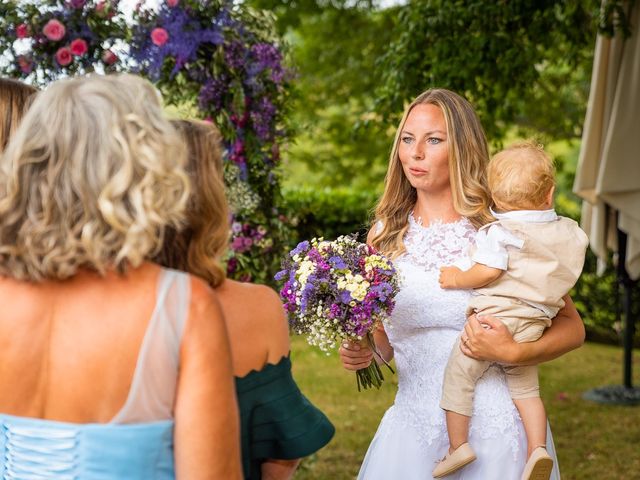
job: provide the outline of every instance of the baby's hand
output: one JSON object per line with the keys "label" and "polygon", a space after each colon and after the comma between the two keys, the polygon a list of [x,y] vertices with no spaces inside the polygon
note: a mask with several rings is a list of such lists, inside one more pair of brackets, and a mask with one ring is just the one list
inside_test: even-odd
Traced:
{"label": "baby's hand", "polygon": [[446,289],[450,289],[457,288],[456,277],[461,271],[458,267],[452,266],[442,267],[440,269],[439,281],[441,288]]}

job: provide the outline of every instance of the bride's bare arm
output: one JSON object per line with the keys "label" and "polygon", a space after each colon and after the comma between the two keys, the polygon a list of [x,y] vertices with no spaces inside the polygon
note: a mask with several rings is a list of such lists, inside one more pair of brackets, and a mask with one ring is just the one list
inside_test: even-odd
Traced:
{"label": "bride's bare arm", "polygon": [[[563,298],[566,305],[559,311],[552,324],[544,333],[540,339],[534,342],[522,343],[515,342],[506,327],[497,319],[490,317],[481,317],[480,321],[473,316],[469,318],[462,337],[468,339],[467,345],[460,343],[463,353],[474,358],[516,365],[539,364],[556,358],[582,345],[585,337],[585,331],[583,323],[569,295]],[[490,328],[483,328],[483,323]]]}

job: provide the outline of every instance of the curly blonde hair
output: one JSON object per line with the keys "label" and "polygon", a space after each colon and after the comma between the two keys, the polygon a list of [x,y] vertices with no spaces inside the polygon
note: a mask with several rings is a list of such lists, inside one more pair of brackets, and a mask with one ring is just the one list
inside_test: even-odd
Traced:
{"label": "curly blonde hair", "polygon": [[[471,104],[457,93],[444,89],[431,89],[422,93],[406,108],[396,133],[390,156],[383,194],[375,209],[374,235],[372,241],[374,247],[394,259],[405,251],[403,238],[408,228],[408,217],[417,200],[417,193],[404,174],[398,152],[400,135],[409,114],[416,105],[429,104],[439,107],[444,115],[447,133],[450,180],[454,207],[459,214],[468,218],[477,228],[493,220],[489,210],[490,198],[486,184],[486,169],[489,159],[489,151],[487,141],[479,120]],[[377,221],[383,226],[377,230]]]}
{"label": "curly blonde hair", "polygon": [[81,269],[90,269],[104,275],[109,268],[123,273],[129,266],[135,267],[157,252],[162,243],[166,226],[180,227],[189,193],[189,180],[183,169],[186,157],[184,144],[169,121],[164,117],[158,93],[150,83],[133,75],[77,77],[56,82],[39,94],[12,138],[0,163],[0,275],[31,281],[60,280],[71,277]]}
{"label": "curly blonde hair", "polygon": [[38,91],[36,88],[15,80],[0,78],[0,153],[4,150],[10,137],[16,129],[29,106],[34,96]]}
{"label": "curly blonde hair", "polygon": [[188,202],[186,228],[180,232],[173,229],[168,230],[163,247],[154,261],[164,266],[188,272],[204,279],[213,287],[219,286],[225,280],[225,273],[220,264],[220,258],[227,248],[229,235],[229,212],[222,178],[223,164],[221,148],[221,136],[218,130],[213,124],[196,120],[174,120],[173,123],[182,136],[187,145],[188,155],[187,171],[193,184],[193,190]]}
{"label": "curly blonde hair", "polygon": [[555,170],[553,160],[541,145],[531,140],[515,143],[494,155],[489,164],[488,171],[488,183],[494,204],[501,211],[538,209],[545,204],[550,191],[555,185]]}

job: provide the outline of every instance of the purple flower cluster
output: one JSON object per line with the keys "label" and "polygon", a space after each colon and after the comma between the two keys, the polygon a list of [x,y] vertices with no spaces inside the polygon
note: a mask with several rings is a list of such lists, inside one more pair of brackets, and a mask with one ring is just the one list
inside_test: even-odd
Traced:
{"label": "purple flower cluster", "polygon": [[[171,59],[174,64],[169,77],[175,76],[184,67],[198,58],[198,53],[201,46],[207,44],[215,46],[223,45],[224,37],[222,30],[214,20],[203,25],[200,18],[189,9],[177,6],[171,7],[164,3],[159,10],[156,16],[149,20],[151,26],[142,20],[134,31],[134,37],[131,47],[132,58],[137,61],[139,65],[152,79],[156,80],[162,75],[162,68],[166,59]],[[164,38],[160,41],[154,38],[153,32],[162,29]],[[198,68],[196,75],[201,73]]]}
{"label": "purple flower cluster", "polygon": [[254,246],[260,246],[262,240],[266,237],[268,232],[264,226],[255,227],[247,223],[233,222],[232,227],[232,232],[234,236],[233,240],[231,242],[231,247],[234,252],[241,253],[247,252]]}
{"label": "purple flower cluster", "polygon": [[308,342],[326,351],[332,348],[343,338],[362,339],[381,322],[387,322],[395,304],[394,297],[398,290],[397,275],[391,261],[366,244],[358,242],[351,236],[343,236],[332,242],[317,239],[302,242],[283,260],[283,268],[275,277],[277,281],[284,282],[280,292],[292,327],[298,333],[306,333]]}
{"label": "purple flower cluster", "polygon": [[228,89],[228,80],[224,77],[220,77],[218,78],[208,78],[200,90],[198,98],[198,105],[201,110],[206,110],[212,107],[216,110],[221,110],[223,103],[223,98]]}
{"label": "purple flower cluster", "polygon": [[285,71],[282,66],[282,56],[279,50],[274,45],[267,43],[259,43],[251,46],[251,54],[254,60],[253,64],[250,68],[250,73],[253,75],[257,75],[263,71],[269,70],[271,79],[274,83],[278,84],[282,82],[285,75]]}
{"label": "purple flower cluster", "polygon": [[262,97],[256,104],[250,115],[254,130],[261,141],[266,141],[270,140],[274,133],[272,129],[273,122],[276,115],[276,108],[267,97]]}

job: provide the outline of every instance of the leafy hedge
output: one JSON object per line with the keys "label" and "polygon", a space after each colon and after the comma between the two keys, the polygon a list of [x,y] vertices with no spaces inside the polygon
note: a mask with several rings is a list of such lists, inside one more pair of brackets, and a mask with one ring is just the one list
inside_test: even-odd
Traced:
{"label": "leafy hedge", "polygon": [[369,191],[353,191],[346,189],[336,189],[290,188],[283,190],[284,204],[292,225],[294,226],[295,232],[289,240],[292,247],[300,241],[316,237],[321,237],[332,240],[342,235],[356,232],[361,240],[365,239],[370,223],[371,213],[379,195]]}
{"label": "leafy hedge", "polygon": [[[373,208],[378,198],[378,193],[367,191],[351,191],[347,189],[334,189],[290,188],[283,191],[284,205],[294,231],[289,239],[289,243],[292,249],[299,241],[321,236],[327,239],[333,239],[346,233],[357,233],[363,241],[369,228]],[[580,279],[570,294],[587,327],[587,339],[608,343],[620,343],[621,325],[615,321],[618,306],[615,273],[611,265],[601,277],[596,274],[596,260],[592,252],[588,251],[584,270]],[[580,210],[576,205],[576,200],[569,195],[559,195],[555,205],[559,214],[575,218]],[[636,332],[636,343],[640,343],[640,332]]]}

